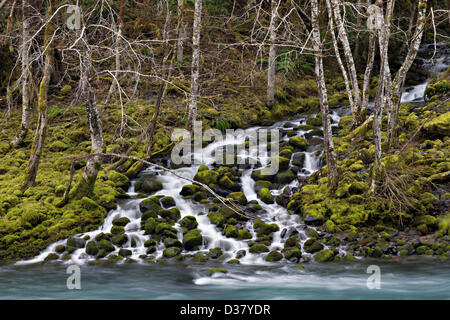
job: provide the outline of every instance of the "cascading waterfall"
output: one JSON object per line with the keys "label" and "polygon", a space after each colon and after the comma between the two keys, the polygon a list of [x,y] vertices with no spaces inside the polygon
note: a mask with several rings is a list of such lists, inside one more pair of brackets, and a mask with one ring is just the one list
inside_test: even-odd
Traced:
{"label": "cascading waterfall", "polygon": [[[163,184],[163,189],[150,196],[161,195],[173,197],[182,217],[194,216],[198,223],[198,228],[203,237],[203,243],[198,251],[204,253],[213,248],[220,247],[228,259],[233,259],[239,250],[246,250],[247,254],[239,260],[243,264],[267,264],[262,255],[248,253],[249,246],[246,241],[228,238],[212,224],[207,216],[207,206],[181,196],[180,191],[187,182],[167,172],[164,172],[153,167],[148,167],[142,174],[156,174],[158,180]],[[76,235],[79,239],[88,236],[91,240],[101,233],[110,233],[115,219],[126,217],[131,221],[125,226],[125,231],[128,236],[128,241],[121,246],[115,246],[115,250],[109,254],[118,254],[120,249],[129,249],[132,253],[129,258],[142,262],[141,255],[145,255],[147,249],[143,244],[152,236],[144,234],[145,230],[140,230],[142,215],[138,205],[145,199],[136,199],[135,181],[133,181],[127,193],[132,199],[121,201],[116,209],[110,211],[104,221],[103,225],[97,230]],[[279,225],[280,231],[274,232],[272,244],[268,248],[274,250],[283,248],[284,242],[289,234],[295,231],[302,244],[307,240],[306,231],[306,226],[298,215],[290,215],[285,208],[277,204],[266,204],[258,198],[254,188],[255,182],[251,177],[251,173],[255,168],[242,169],[241,181],[242,191],[249,201],[255,201],[263,207],[262,214],[258,216],[261,220]],[[321,138],[313,137],[314,141],[304,153],[305,157],[304,166],[299,172],[299,177],[306,178],[319,169],[322,156]],[[198,153],[193,155],[195,159],[202,159],[203,163],[210,166],[214,163],[214,151],[231,143],[243,143],[245,138],[239,139],[229,137],[219,142],[214,142],[201,149]],[[73,263],[80,264],[97,260],[93,257],[89,256],[82,247],[72,252],[71,259],[63,261],[69,264]],[[66,243],[65,239],[52,244],[39,255],[30,260],[18,262],[18,264],[25,264],[41,262],[47,257],[49,253],[54,253],[57,246]],[[293,121],[278,122],[266,129],[279,129],[286,132],[301,124],[305,124],[305,117]],[[192,166],[175,169],[177,173],[187,178],[193,179],[200,165],[190,165]],[[299,183],[296,178],[293,182],[278,189],[270,190],[274,196],[278,195],[287,187],[294,189],[299,187]],[[156,247],[157,251],[152,254],[155,260],[162,257],[165,246],[159,242]],[[256,239],[256,233],[250,220],[244,227],[252,234],[253,240]],[[177,223],[173,226],[178,232],[178,240],[183,241],[183,234],[181,226]],[[333,126],[337,126],[340,116],[334,111],[332,117]],[[237,157],[257,157],[257,154],[247,154],[243,149]],[[259,165],[263,166],[267,164],[270,158],[257,158]],[[305,137],[309,131],[296,130],[295,135]],[[245,130],[245,134],[260,129],[260,126]],[[285,135],[280,139],[287,140],[289,136]],[[309,254],[302,252],[306,257]]]}

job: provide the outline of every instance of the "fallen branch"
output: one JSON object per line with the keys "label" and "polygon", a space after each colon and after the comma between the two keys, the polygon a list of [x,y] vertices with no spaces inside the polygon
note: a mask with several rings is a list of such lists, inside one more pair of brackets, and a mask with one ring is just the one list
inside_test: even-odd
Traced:
{"label": "fallen branch", "polygon": [[[165,172],[169,172],[177,177],[190,182],[197,185],[201,186],[209,192],[225,206],[240,216],[244,217],[251,220],[255,220],[257,218],[250,214],[243,211],[242,207],[236,204],[233,200],[222,197],[216,193],[207,185],[181,175],[176,172],[161,165],[156,164],[140,158],[131,156],[123,156],[118,154],[110,153],[91,153],[93,154],[81,155],[83,156],[70,157],[64,158],[73,160],[71,171],[71,178],[73,178],[73,174],[72,172],[74,165],[73,165],[75,161],[93,157],[109,157],[138,161],[150,166],[153,166]],[[70,184],[69,184],[66,191],[67,195],[70,188]],[[71,184],[71,179],[69,179],[69,183]]]}

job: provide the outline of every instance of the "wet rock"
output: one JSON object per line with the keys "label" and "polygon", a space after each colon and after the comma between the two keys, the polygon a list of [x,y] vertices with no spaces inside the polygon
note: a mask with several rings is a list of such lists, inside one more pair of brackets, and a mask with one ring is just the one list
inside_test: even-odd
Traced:
{"label": "wet rock", "polygon": [[286,229],[288,228],[283,228],[283,229],[280,234],[280,237],[283,239],[286,235],[288,230]]}
{"label": "wet rock", "polygon": [[314,257],[315,261],[320,262],[328,262],[333,260],[334,256],[334,250],[324,249],[315,254]]}
{"label": "wet rock", "polygon": [[173,197],[167,196],[162,198],[161,199],[160,201],[164,208],[170,208],[175,206],[176,204],[176,203]]}
{"label": "wet rock", "polygon": [[132,255],[132,251],[128,249],[120,249],[119,252],[119,256],[126,257],[130,256]]}
{"label": "wet rock", "polygon": [[70,237],[67,241],[66,245],[71,247],[78,248],[84,248],[85,244],[86,241],[84,239],[76,237]]}
{"label": "wet rock", "polygon": [[264,203],[269,204],[273,204],[274,202],[273,197],[268,188],[262,188],[258,193],[258,198],[260,198]]}
{"label": "wet rock", "polygon": [[165,238],[163,242],[166,248],[175,247],[177,247],[181,248],[183,246],[181,242],[177,239],[169,238]]}
{"label": "wet rock", "polygon": [[183,245],[186,250],[194,250],[199,246],[202,244],[203,238],[199,230],[198,229],[194,229],[189,231],[184,235],[183,240]]}
{"label": "wet rock", "polygon": [[181,249],[178,247],[170,247],[172,248],[168,248],[163,251],[163,256],[167,258],[172,258],[180,254],[181,253]]}
{"label": "wet rock", "polygon": [[301,151],[305,151],[307,147],[308,143],[305,138],[298,136],[294,136],[296,137],[291,137],[289,140],[289,144],[295,148],[301,150]]}
{"label": "wet rock", "polygon": [[301,168],[303,167],[305,158],[305,154],[302,152],[296,152],[298,153],[294,153],[292,157],[292,164]]}
{"label": "wet rock", "polygon": [[193,229],[197,228],[198,224],[198,223],[195,217],[193,216],[186,216],[184,217],[179,222],[180,226],[184,229],[188,231]]}
{"label": "wet rock", "polygon": [[237,251],[236,254],[236,259],[239,259],[247,255],[245,254],[247,253],[246,250],[242,250],[244,249]]}
{"label": "wet rock", "polygon": [[219,247],[215,247],[217,248],[210,249],[208,253],[208,258],[212,259],[216,259],[220,258],[223,254],[223,252],[221,248]]}
{"label": "wet rock", "polygon": [[309,253],[314,253],[319,251],[323,249],[323,245],[320,242],[315,239],[308,239],[304,244],[304,250]]}
{"label": "wet rock", "polygon": [[98,254],[99,250],[99,249],[96,242],[94,241],[89,241],[86,246],[86,252],[88,255],[95,256]]}
{"label": "wet rock", "polygon": [[285,259],[286,259],[292,262],[298,262],[300,259],[302,255],[301,250],[297,247],[289,247],[283,249],[282,252],[284,255]]}
{"label": "wet rock", "polygon": [[135,184],[135,190],[136,192],[149,193],[155,192],[161,190],[163,187],[161,182],[153,178],[146,178],[146,177],[138,180]]}
{"label": "wet rock", "polygon": [[280,252],[276,251],[271,251],[270,253],[266,255],[265,260],[265,261],[270,262],[276,262],[282,259],[283,257],[283,256]]}
{"label": "wet rock", "polygon": [[250,247],[249,252],[252,253],[256,254],[260,253],[269,252],[269,250],[267,246],[263,244],[254,244],[254,245]]}
{"label": "wet rock", "polygon": [[254,189],[257,194],[261,189],[266,188],[270,190],[271,189],[273,189],[273,184],[269,181],[261,180],[259,180],[255,182]]}
{"label": "wet rock", "polygon": [[116,226],[121,226],[123,227],[127,225],[130,221],[130,219],[126,217],[120,217],[122,218],[114,219],[112,222],[113,225]]}
{"label": "wet rock", "polygon": [[121,235],[117,235],[112,238],[112,241],[115,245],[120,246],[124,245],[128,240],[128,236],[125,234],[119,234]]}

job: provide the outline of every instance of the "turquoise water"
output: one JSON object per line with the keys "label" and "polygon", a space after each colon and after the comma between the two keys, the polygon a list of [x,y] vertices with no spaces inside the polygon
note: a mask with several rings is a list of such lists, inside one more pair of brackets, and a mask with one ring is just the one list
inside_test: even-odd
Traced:
{"label": "turquoise water", "polygon": [[[215,264],[199,265],[189,265],[181,263],[171,265],[149,264],[93,266],[85,265],[81,266],[81,290],[67,290],[66,280],[70,276],[66,272],[67,266],[59,263],[22,266],[10,266],[0,267],[0,299],[195,299],[361,299],[450,299],[450,263],[424,258],[415,258],[410,260],[394,261],[365,260],[351,265],[334,263],[323,265],[315,263],[305,264],[305,270],[299,270],[290,264],[280,264],[276,266],[232,266]],[[381,272],[380,289],[367,289],[367,280],[371,275],[366,272],[369,265],[379,265]],[[225,267],[230,272],[212,277],[205,274],[205,269]]]}

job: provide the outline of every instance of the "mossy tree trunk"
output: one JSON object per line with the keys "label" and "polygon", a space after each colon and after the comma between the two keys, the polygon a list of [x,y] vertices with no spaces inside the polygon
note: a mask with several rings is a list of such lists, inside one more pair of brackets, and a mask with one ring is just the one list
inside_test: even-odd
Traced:
{"label": "mossy tree trunk", "polygon": [[324,75],[322,52],[322,45],[320,37],[319,12],[319,7],[318,0],[311,0],[311,18],[313,30],[312,31],[313,47],[315,59],[315,73],[317,86],[319,95],[324,135],[324,147],[326,158],[328,173],[328,182],[330,187],[332,188],[336,187],[338,175],[336,154],[334,149],[329,112],[327,92]]}
{"label": "mossy tree trunk", "polygon": [[392,16],[393,8],[395,4],[395,0],[388,0],[386,4],[386,11],[383,25],[379,33],[380,39],[380,55],[381,59],[380,70],[380,79],[377,90],[374,109],[373,131],[375,151],[374,158],[374,163],[372,180],[371,191],[375,192],[377,182],[379,178],[379,174],[381,171],[381,161],[382,155],[381,142],[381,125],[382,115],[385,107],[386,87],[385,89],[386,81],[384,81],[386,72],[387,72],[386,67],[389,63],[386,63],[390,36],[390,27]]}
{"label": "mossy tree trunk", "polygon": [[[96,103],[95,93],[90,82],[90,76],[92,72],[91,57],[89,48],[82,48],[80,51],[82,56],[81,61],[81,66],[80,89],[82,101],[86,104],[86,109],[90,132],[92,151],[92,153],[99,154],[103,152],[103,135]],[[94,189],[97,176],[101,166],[100,156],[93,156],[88,159],[80,181],[71,193],[71,198],[76,199],[91,195]]]}
{"label": "mossy tree trunk", "polygon": [[38,102],[38,122],[35,136],[30,159],[29,161],[27,174],[24,187],[29,188],[34,185],[39,165],[40,158],[47,132],[48,118],[48,108],[47,93],[53,67],[53,47],[52,43],[53,25],[50,20],[53,13],[53,5],[52,0],[48,0],[47,19],[44,34],[44,43],[43,48],[45,49],[44,53],[45,59],[43,73],[39,89]]}
{"label": "mossy tree trunk", "polygon": [[30,11],[28,0],[22,0],[22,44],[21,48],[22,86],[22,117],[20,130],[17,136],[13,139],[12,144],[14,147],[18,147],[23,142],[27,135],[30,125],[32,114],[32,108],[30,104],[30,98],[31,92],[30,87],[30,66],[31,62],[30,58],[31,42],[31,26],[29,12]]}
{"label": "mossy tree trunk", "polygon": [[183,53],[184,49],[183,49],[185,33],[184,16],[184,8],[185,0],[178,0],[177,5],[177,13],[178,17],[177,34],[178,39],[177,42],[177,64],[181,64],[183,60]]}

